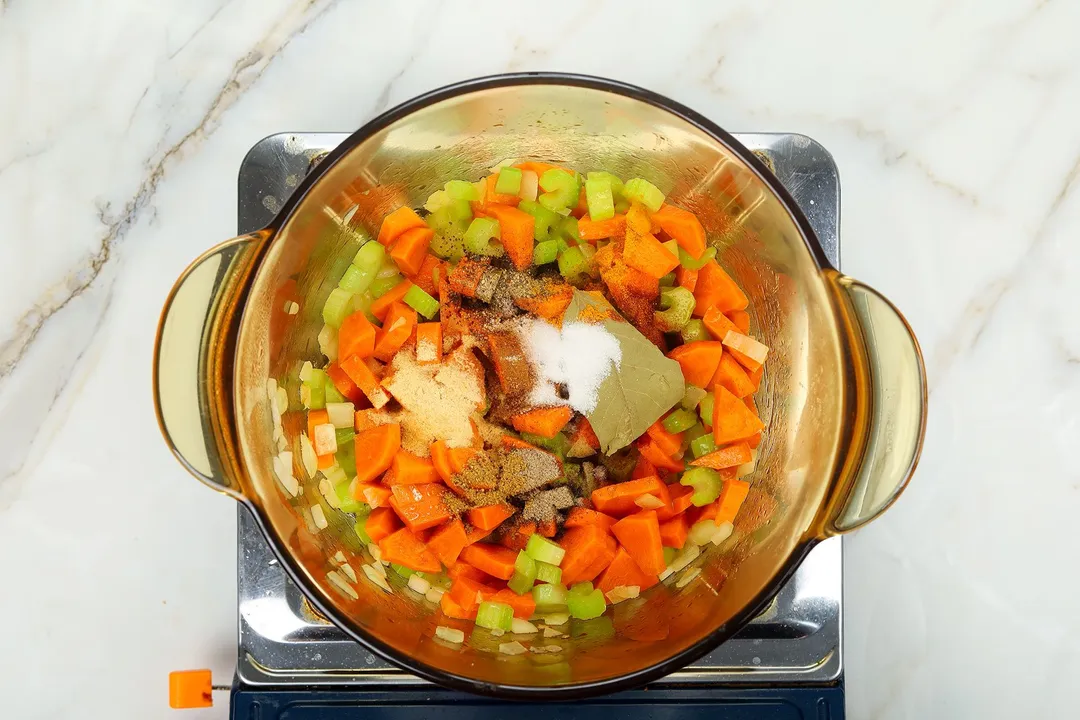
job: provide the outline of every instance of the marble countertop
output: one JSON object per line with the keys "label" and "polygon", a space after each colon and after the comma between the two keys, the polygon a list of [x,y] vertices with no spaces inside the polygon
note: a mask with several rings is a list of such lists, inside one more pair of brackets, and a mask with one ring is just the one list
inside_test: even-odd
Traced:
{"label": "marble countertop", "polygon": [[[150,398],[151,341],[164,295],[189,259],[235,231],[236,171],[246,150],[263,136],[285,130],[347,130],[419,92],[468,77],[512,70],[565,70],[613,77],[669,95],[734,130],[802,132],[828,146],[842,171],[843,269],[885,293],[907,313],[925,349],[930,383],[930,420],[923,461],[909,491],[886,517],[847,540],[845,631],[849,717],[861,719],[1075,717],[1074,688],[1080,669],[1076,560],[1080,555],[1080,455],[1067,449],[1080,435],[1080,241],[1080,4],[1063,0],[727,1],[661,5],[635,2],[546,3],[543,10],[513,12],[506,3],[184,0],[60,3],[0,0],[0,320],[0,618],[0,698],[11,718],[153,718],[166,716],[168,671],[210,666],[221,683],[231,678],[235,653],[235,507],[184,474],[160,441]],[[225,697],[188,718],[224,718]]]}

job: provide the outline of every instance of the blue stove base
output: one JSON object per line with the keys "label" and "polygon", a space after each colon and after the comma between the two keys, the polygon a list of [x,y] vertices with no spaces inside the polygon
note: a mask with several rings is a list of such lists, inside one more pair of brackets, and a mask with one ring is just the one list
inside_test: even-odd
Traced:
{"label": "blue stove base", "polygon": [[561,720],[599,714],[604,718],[648,718],[655,720],[840,720],[845,717],[843,684],[821,687],[767,687],[665,688],[630,691],[585,701],[536,704],[511,703],[439,689],[422,690],[410,689],[347,691],[320,689],[275,689],[234,686],[231,696],[231,720],[424,720],[433,717],[451,720]]}

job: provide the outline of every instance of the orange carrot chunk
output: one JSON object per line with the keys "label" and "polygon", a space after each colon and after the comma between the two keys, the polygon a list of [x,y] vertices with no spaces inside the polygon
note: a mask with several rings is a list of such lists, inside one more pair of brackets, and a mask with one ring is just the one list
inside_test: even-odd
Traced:
{"label": "orange carrot chunk", "polygon": [[394,458],[392,466],[393,484],[410,484],[415,485],[440,482],[440,477],[431,459],[417,456],[404,450],[399,450]]}
{"label": "orange carrot chunk", "polygon": [[415,310],[401,302],[394,302],[390,307],[385,317],[383,328],[379,331],[374,349],[374,356],[384,362],[389,362],[397,352],[412,336],[417,324],[418,315]]}
{"label": "orange carrot chunk", "polygon": [[449,593],[444,593],[440,600],[440,610],[443,616],[455,619],[470,620],[475,618],[476,610],[478,606],[474,605],[471,613],[466,611],[455,601]]}
{"label": "orange carrot chunk", "polygon": [[662,229],[685,251],[697,260],[706,251],[706,237],[704,228],[694,213],[666,204],[651,215],[651,219],[659,224]]}
{"label": "orange carrot chunk", "polygon": [[726,479],[724,483],[719,497],[716,502],[717,510],[714,521],[717,525],[733,521],[746,498],[750,488],[749,482],[736,479]]}
{"label": "orange carrot chunk", "polygon": [[358,483],[368,482],[375,479],[390,467],[396,454],[400,448],[401,434],[401,425],[394,422],[374,427],[356,435],[354,440]]}
{"label": "orange carrot chunk", "polygon": [[715,386],[722,386],[737,397],[745,397],[753,393],[755,388],[745,370],[734,358],[731,353],[725,352],[721,358],[711,384]]}
{"label": "orange carrot chunk", "polygon": [[401,524],[393,510],[388,507],[383,507],[372,510],[365,522],[365,531],[373,542],[377,543],[381,540],[389,536],[400,528]]}
{"label": "orange carrot chunk", "polygon": [[608,532],[615,523],[616,519],[601,512],[583,507],[578,506],[571,509],[564,523],[565,528],[581,527],[591,525],[595,525]]}
{"label": "orange carrot chunk", "polygon": [[329,417],[328,412],[324,409],[318,410],[309,410],[307,416],[307,434],[309,438],[313,440],[315,435],[314,428],[320,425],[329,423]]}
{"label": "orange carrot chunk", "polygon": [[682,433],[670,433],[663,425],[661,420],[657,420],[646,430],[647,434],[666,456],[674,456],[680,452],[682,444]]}
{"label": "orange carrot chunk", "polygon": [[343,359],[339,367],[350,380],[362,393],[374,408],[379,409],[386,405],[389,401],[389,396],[368,364],[356,354]]}
{"label": "orange carrot chunk", "polygon": [[401,207],[387,215],[384,219],[378,235],[378,241],[385,246],[389,246],[405,232],[410,229],[428,227],[423,219],[410,207]]}
{"label": "orange carrot chunk", "polygon": [[624,547],[620,546],[611,562],[596,580],[596,587],[605,593],[617,587],[624,587],[637,586],[643,591],[657,584],[658,579],[655,575],[651,576],[644,573],[631,557]]}
{"label": "orange carrot chunk", "polygon": [[530,214],[509,205],[488,205],[484,211],[499,222],[500,240],[507,255],[518,270],[524,270],[532,264],[535,227],[535,218]]}
{"label": "orange carrot chunk", "polygon": [[635,442],[635,445],[642,456],[646,458],[657,468],[678,472],[684,470],[684,464],[681,459],[675,458],[664,451],[656,442],[653,438],[649,437],[647,440],[641,439]]}
{"label": "orange carrot chunk", "polygon": [[741,400],[720,384],[714,390],[713,429],[714,440],[717,446],[722,446],[746,439],[764,429],[764,425],[754,412],[749,409]]}
{"label": "orange carrot chunk", "polygon": [[716,340],[721,342],[729,331],[738,329],[728,316],[723,313],[720,309],[714,306],[705,310],[702,319],[704,324],[709,332]]}
{"label": "orange carrot chunk", "polygon": [[623,258],[627,265],[655,278],[660,278],[674,270],[679,264],[678,257],[665,248],[654,236],[648,233],[627,232],[625,242]]}
{"label": "orange carrot chunk", "polygon": [[641,509],[635,502],[638,497],[647,494],[654,495],[666,505],[670,504],[670,495],[666,485],[655,476],[604,486],[593,491],[590,498],[597,511],[610,516],[621,517],[637,512]]}
{"label": "orange carrot chunk", "polygon": [[613,537],[598,526],[592,525],[573,528],[564,534],[558,543],[566,552],[560,566],[562,570],[562,582],[566,585],[592,580],[609,565],[615,555],[617,544]]}
{"label": "orange carrot chunk", "polygon": [[510,419],[514,428],[520,432],[526,432],[548,438],[554,438],[569,421],[572,415],[572,410],[565,406],[544,408],[537,408],[526,413],[515,415]]}
{"label": "orange carrot chunk", "polygon": [[584,240],[593,242],[604,239],[621,237],[625,234],[626,226],[626,216],[622,214],[616,214],[611,218],[604,220],[593,220],[587,215],[580,218],[578,225],[580,237]]}
{"label": "orange carrot chunk", "polygon": [[751,461],[751,450],[748,444],[744,442],[739,442],[714,451],[692,461],[691,465],[711,468],[718,470],[742,465]]}
{"label": "orange carrot chunk", "polygon": [[748,313],[744,310],[729,310],[726,314],[739,332],[746,334],[749,332],[750,324],[750,318]]}
{"label": "orange carrot chunk", "polygon": [[389,503],[408,528],[415,532],[438,526],[453,516],[444,501],[445,487],[437,482],[423,485],[392,485],[393,495]]}
{"label": "orange carrot chunk", "polygon": [[719,364],[723,353],[723,346],[721,341],[710,340],[693,342],[678,346],[668,353],[668,357],[679,363],[686,382],[697,387],[708,388]]}
{"label": "orange carrot chunk", "polygon": [[730,310],[744,310],[749,304],[748,298],[742,290],[720,265],[715,260],[711,260],[698,271],[698,278],[695,293],[695,303],[694,314],[700,316],[708,309],[715,306],[722,312],[726,312]]}
{"label": "orange carrot chunk", "polygon": [[427,256],[430,243],[434,235],[434,231],[426,226],[412,228],[402,233],[394,244],[390,256],[403,274],[411,276],[418,274]]}
{"label": "orange carrot chunk", "polygon": [[689,525],[685,514],[679,514],[667,521],[660,524],[659,528],[661,541],[664,547],[668,547],[680,549],[684,546],[688,536]]}
{"label": "orange carrot chunk", "polygon": [[492,576],[508,581],[513,575],[517,552],[502,546],[480,543],[466,546],[460,556],[461,560]]}
{"label": "orange carrot chunk", "polygon": [[[326,368],[327,377],[332,381],[335,387],[348,401],[353,403],[358,406],[362,403],[367,403],[366,397],[363,392],[342,369],[338,363],[329,363]],[[340,354],[340,345],[339,347],[339,357],[348,357],[350,356]]]}
{"label": "orange carrot chunk", "polygon": [[384,322],[388,312],[393,304],[402,300],[404,296],[414,284],[406,278],[392,288],[383,295],[373,301],[370,308],[371,313],[381,322]]}
{"label": "orange carrot chunk", "polygon": [[499,602],[505,604],[510,605],[513,610],[514,617],[526,620],[530,618],[534,613],[536,609],[536,604],[531,593],[527,593],[520,595],[507,588],[503,588],[495,593],[490,599],[493,602]]}
{"label": "orange carrot chunk", "polygon": [[442,569],[439,561],[426,545],[407,528],[402,528],[378,542],[383,560],[403,566],[419,572],[439,573]]}
{"label": "orange carrot chunk", "polygon": [[450,568],[456,562],[461,552],[468,544],[465,530],[460,518],[455,517],[434,531],[428,541],[428,547],[443,565]]}
{"label": "orange carrot chunk", "polygon": [[452,476],[453,472],[451,465],[449,450],[444,440],[439,440],[431,444],[430,449],[431,459],[434,466],[439,475],[444,482],[449,482]]}
{"label": "orange carrot chunk", "polygon": [[363,312],[355,312],[344,319],[338,333],[338,357],[345,358],[356,355],[362,359],[370,356],[374,353],[376,329],[368,319]]}
{"label": "orange carrot chunk", "polygon": [[624,518],[615,524],[612,529],[615,536],[645,574],[652,576],[661,573],[666,566],[663,556],[663,548],[656,511],[648,510]]}
{"label": "orange carrot chunk", "polygon": [[676,281],[679,286],[684,288],[693,293],[696,287],[698,271],[679,266],[676,270]]}
{"label": "orange carrot chunk", "polygon": [[469,522],[476,527],[483,530],[492,530],[509,517],[515,512],[514,508],[507,504],[497,504],[469,509],[467,514]]}

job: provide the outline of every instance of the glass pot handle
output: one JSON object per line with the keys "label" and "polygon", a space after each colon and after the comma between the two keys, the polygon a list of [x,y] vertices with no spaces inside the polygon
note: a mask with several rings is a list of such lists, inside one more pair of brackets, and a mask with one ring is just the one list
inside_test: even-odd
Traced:
{"label": "glass pot handle", "polygon": [[231,375],[238,323],[257,258],[270,232],[262,231],[229,240],[211,249],[191,263],[178,279],[167,297],[160,319],[155,342],[153,366],[153,394],[158,422],[167,445],[184,467],[208,486],[237,498],[242,498],[232,418]]}
{"label": "glass pot handle", "polygon": [[927,416],[927,387],[924,363],[919,345],[908,323],[895,306],[875,290],[852,278],[833,272],[828,279],[837,298],[854,373],[853,402],[846,403],[853,424],[850,447],[838,481],[832,490],[822,534],[833,535],[851,531],[878,517],[899,497],[913,474],[921,452]]}

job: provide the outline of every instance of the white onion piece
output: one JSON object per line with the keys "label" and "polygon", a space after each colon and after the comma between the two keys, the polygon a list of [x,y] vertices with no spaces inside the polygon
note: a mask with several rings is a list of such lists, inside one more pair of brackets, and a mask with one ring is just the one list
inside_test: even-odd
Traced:
{"label": "white onion piece", "polygon": [[324,477],[319,480],[318,488],[323,498],[330,507],[336,509],[340,509],[340,503],[332,484],[327,478]]}
{"label": "white onion piece", "polygon": [[330,583],[350,597],[355,600],[359,599],[359,595],[355,589],[349,585],[344,576],[340,573],[336,571],[330,571],[326,576]]}
{"label": "white onion piece", "polygon": [[338,348],[337,331],[328,325],[324,325],[318,335],[318,341],[322,354],[327,357],[329,361],[336,362],[338,354]]}
{"label": "white onion piece", "polygon": [[292,452],[285,451],[273,458],[273,466],[274,472],[283,488],[289,496],[296,497],[299,493],[299,483],[292,473]]}
{"label": "white onion piece", "polygon": [[445,591],[444,589],[433,585],[425,594],[425,599],[435,604],[439,604]]}
{"label": "white onion piece", "polygon": [[568,613],[554,613],[552,614],[548,614],[544,616],[544,622],[549,625],[554,626],[559,626],[565,624],[569,621],[570,617]]}
{"label": "white onion piece", "polygon": [[279,387],[276,392],[276,399],[277,409],[280,419],[280,414],[288,411],[288,397],[285,388]]}
{"label": "white onion piece", "polygon": [[695,545],[702,545],[707,544],[716,533],[717,527],[713,520],[701,520],[693,525],[688,534],[688,540]]}
{"label": "white onion piece", "polygon": [[768,354],[769,348],[755,339],[747,335],[729,329],[722,341],[723,345],[737,351],[750,359],[760,365],[764,364]]}
{"label": "white onion piece", "polygon": [[518,194],[521,199],[532,201],[536,201],[539,189],[539,177],[536,172],[529,170],[523,170],[522,175],[521,186]]}
{"label": "white onion piece", "polygon": [[610,590],[606,595],[612,604],[616,604],[622,601],[640,596],[640,586],[618,586]]}
{"label": "white onion piece", "polygon": [[366,564],[362,566],[362,568],[365,574],[371,582],[378,586],[388,593],[393,592],[387,581],[385,575],[385,570],[381,575],[371,564]]}
{"label": "white onion piece", "polygon": [[311,441],[306,434],[299,435],[302,465],[308,477],[313,477],[318,470],[317,463],[317,454]]}
{"label": "white onion piece", "polygon": [[347,562],[347,559],[343,552],[338,550],[333,557],[334,561],[339,564],[343,564]]}
{"label": "white onion piece", "polygon": [[336,431],[334,425],[330,423],[324,423],[314,426],[313,431],[314,436],[312,439],[314,449],[317,455],[331,455],[337,452],[338,446],[337,447]]}
{"label": "white onion piece", "polygon": [[741,478],[751,474],[755,471],[758,457],[758,449],[751,449],[751,461],[737,467],[737,477]]}
{"label": "white onion piece", "polygon": [[310,361],[305,361],[301,367],[298,374],[300,381],[305,383],[309,381],[314,368]]}
{"label": "white onion piece", "polygon": [[565,634],[558,631],[553,628],[549,627],[545,627],[543,631],[543,638],[560,638],[565,637]]}
{"label": "white onion piece", "polygon": [[514,617],[512,620],[511,632],[515,634],[532,634],[538,632],[538,628],[529,621]]}
{"label": "white onion piece", "polygon": [[415,573],[409,577],[407,584],[409,588],[422,595],[426,594],[431,587],[431,583],[420,575]]}
{"label": "white onion piece", "polygon": [[315,504],[310,507],[310,510],[314,524],[319,530],[327,529],[328,523],[321,505]]}
{"label": "white onion piece", "polygon": [[349,563],[345,563],[340,566],[341,571],[347,575],[350,581],[353,583],[357,582],[357,576],[355,572]]}
{"label": "white onion piece", "polygon": [[268,377],[266,381],[267,398],[272,401],[275,398],[278,385],[276,379],[272,377]]}
{"label": "white onion piece", "polygon": [[683,550],[672,562],[668,569],[673,573],[678,572],[687,566],[700,555],[700,551],[697,545],[692,545],[688,544]]}
{"label": "white onion piece", "polygon": [[693,568],[685,573],[676,583],[676,588],[681,588],[686,586],[693,580],[701,574],[701,568]]}
{"label": "white onion piece", "polygon": [[435,632],[436,637],[452,644],[459,644],[463,642],[465,638],[463,631],[445,626],[437,626]]}
{"label": "white onion piece", "polygon": [[508,655],[518,655],[526,653],[528,651],[526,647],[516,640],[508,643],[501,643],[499,647],[499,652]]}
{"label": "white onion piece", "polygon": [[716,533],[711,537],[710,542],[715,545],[719,545],[729,538],[733,532],[733,524],[730,522],[725,522],[717,527]]}
{"label": "white onion piece", "polygon": [[634,502],[637,506],[642,508],[645,510],[653,510],[665,507],[665,503],[654,495],[647,493],[637,497]]}
{"label": "white onion piece", "polygon": [[353,403],[349,402],[343,403],[326,403],[325,408],[327,412],[329,421],[335,428],[352,428],[355,422],[354,407]]}
{"label": "white onion piece", "polygon": [[382,554],[380,549],[377,545],[373,543],[369,543],[367,548],[373,559],[377,562],[382,562]]}

